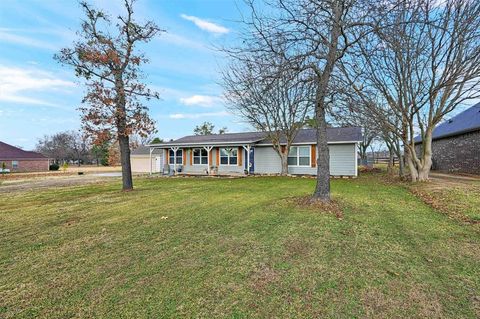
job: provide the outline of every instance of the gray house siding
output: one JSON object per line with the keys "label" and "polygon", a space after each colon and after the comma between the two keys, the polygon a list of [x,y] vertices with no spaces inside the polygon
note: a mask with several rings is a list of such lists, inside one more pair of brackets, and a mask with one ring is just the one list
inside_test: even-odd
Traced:
{"label": "gray house siding", "polygon": [[[351,143],[349,144],[333,144],[329,145],[330,159],[330,171],[333,176],[357,176],[356,165],[356,144]],[[279,156],[271,146],[260,147],[256,146],[254,156],[255,173],[260,174],[276,174],[281,172],[281,162]],[[317,171],[316,167],[289,166],[289,174],[310,175],[315,175]],[[311,159],[312,162],[315,159]]]}
{"label": "gray house siding", "polygon": [[260,147],[256,146],[254,152],[254,172],[258,174],[277,174],[281,172],[281,163],[280,159],[278,155],[273,148],[268,146],[264,147]]}
{"label": "gray house siding", "polygon": [[329,145],[330,161],[330,167],[331,175],[338,176],[357,176],[356,162],[356,151],[357,153],[356,144],[351,144],[337,144]]}

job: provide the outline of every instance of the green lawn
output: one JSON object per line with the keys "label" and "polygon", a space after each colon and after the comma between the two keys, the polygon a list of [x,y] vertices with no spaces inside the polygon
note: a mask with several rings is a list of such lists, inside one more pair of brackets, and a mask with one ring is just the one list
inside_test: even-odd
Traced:
{"label": "green lawn", "polygon": [[196,317],[211,318],[292,317],[373,318],[480,318],[480,233],[478,225],[464,224],[432,209],[416,198],[404,186],[386,185],[373,175],[353,180],[332,180],[333,195],[343,207],[344,219],[337,219],[335,215],[297,206],[291,197],[308,195],[313,189],[315,180],[299,178],[202,179],[198,178],[146,179],[137,180],[135,192],[120,193],[118,183],[16,193],[1,200],[0,208],[0,318],[137,318],[141,317],[160,318]]}

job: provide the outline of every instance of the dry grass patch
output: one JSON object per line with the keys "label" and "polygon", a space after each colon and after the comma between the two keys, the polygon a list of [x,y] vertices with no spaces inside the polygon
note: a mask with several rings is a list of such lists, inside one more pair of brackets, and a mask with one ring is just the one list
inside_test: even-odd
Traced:
{"label": "dry grass patch", "polygon": [[480,224],[480,183],[465,181],[457,181],[450,179],[433,179],[428,182],[407,185],[408,189],[416,196],[424,202],[436,210],[446,214],[450,218],[472,224]]}
{"label": "dry grass patch", "polygon": [[341,205],[339,201],[333,198],[330,202],[325,202],[318,200],[312,199],[312,196],[302,196],[304,197],[291,198],[287,200],[294,204],[296,208],[306,209],[321,213],[331,214],[335,216],[339,220],[343,219],[343,210]]}
{"label": "dry grass patch", "polygon": [[365,289],[362,294],[362,302],[364,306],[365,318],[405,318],[406,313],[411,313],[410,318],[446,318],[443,312],[442,305],[437,295],[433,292],[426,292],[422,285],[418,285],[411,287],[407,287],[402,282],[394,281],[388,284],[388,289],[375,287]]}
{"label": "dry grass patch", "polygon": [[263,263],[260,264],[255,267],[250,276],[251,285],[253,289],[259,292],[266,293],[269,291],[269,286],[274,283],[279,281],[281,276],[279,271],[275,270],[271,267]]}

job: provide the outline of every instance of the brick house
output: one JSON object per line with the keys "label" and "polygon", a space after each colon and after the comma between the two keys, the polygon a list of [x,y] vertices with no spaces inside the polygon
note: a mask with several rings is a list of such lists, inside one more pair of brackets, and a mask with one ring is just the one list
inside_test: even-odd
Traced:
{"label": "brick house", "polygon": [[[432,157],[433,165],[432,169],[442,171],[463,173],[476,174],[480,174],[480,102],[441,124],[434,129],[432,143]],[[417,146],[422,144],[421,138],[417,136],[416,140]]]}
{"label": "brick house", "polygon": [[0,171],[2,168],[4,162],[5,164],[5,168],[12,172],[25,172],[48,171],[49,169],[49,159],[39,153],[31,151],[25,151],[21,149],[8,144],[4,143],[0,141]]}

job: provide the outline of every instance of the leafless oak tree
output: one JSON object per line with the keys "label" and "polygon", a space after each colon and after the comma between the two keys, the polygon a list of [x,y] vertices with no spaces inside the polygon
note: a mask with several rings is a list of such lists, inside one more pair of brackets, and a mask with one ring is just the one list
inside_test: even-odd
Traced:
{"label": "leafless oak tree", "polygon": [[[307,115],[313,111],[313,92],[311,82],[300,74],[288,67],[285,61],[278,61],[278,57],[257,52],[235,58],[222,72],[225,99],[233,113],[237,114],[256,129],[266,133],[268,138],[272,141],[273,147],[281,160],[281,175],[288,175],[288,154],[291,146],[299,130],[304,124]],[[263,61],[268,61],[268,65],[264,65]]]}
{"label": "leafless oak tree", "polygon": [[60,63],[73,67],[77,76],[84,79],[87,87],[87,93],[83,100],[83,106],[79,109],[82,113],[82,123],[85,131],[95,136],[98,144],[113,135],[118,141],[120,146],[123,186],[123,190],[133,190],[133,183],[130,164],[130,156],[129,139],[130,135],[136,133],[142,136],[146,136],[155,130],[154,123],[148,114],[148,108],[142,104],[142,99],[158,98],[158,93],[151,91],[142,81],[142,74],[140,66],[149,61],[143,54],[137,52],[137,45],[147,42],[163,31],[151,20],[141,24],[134,20],[134,0],[124,0],[125,15],[117,17],[116,24],[112,25],[111,18],[103,11],[95,9],[85,2],[80,3],[86,15],[79,35],[81,40],[74,43],[73,47],[63,49],[55,57]]}
{"label": "leafless oak tree", "polygon": [[250,16],[244,19],[246,30],[242,35],[242,47],[230,50],[230,55],[236,52],[266,52],[274,55],[287,62],[288,67],[299,73],[307,72],[311,76],[310,80],[313,84],[315,97],[314,102],[314,108],[317,127],[317,183],[312,200],[330,201],[330,182],[329,153],[327,138],[326,110],[329,92],[330,80],[337,64],[344,56],[350,47],[370,31],[375,24],[375,15],[370,9],[372,1],[364,0],[274,0],[261,3],[257,7],[257,2],[253,0],[246,0],[247,4],[250,9]]}
{"label": "leafless oak tree", "polygon": [[[432,134],[435,127],[448,114],[467,101],[480,97],[480,2],[467,0],[420,0],[408,2],[398,2],[394,10],[388,13],[384,21],[385,25],[373,34],[359,42],[357,54],[345,63],[350,65],[344,69],[349,80],[360,96],[376,95],[382,98],[379,103],[371,104],[373,113],[384,120],[391,133],[402,141],[405,152],[405,158],[413,182],[427,180],[432,164]],[[422,140],[418,153],[414,139],[418,133]],[[387,118],[381,114],[391,114]]]}

